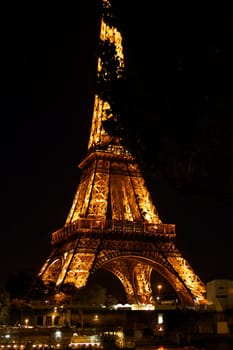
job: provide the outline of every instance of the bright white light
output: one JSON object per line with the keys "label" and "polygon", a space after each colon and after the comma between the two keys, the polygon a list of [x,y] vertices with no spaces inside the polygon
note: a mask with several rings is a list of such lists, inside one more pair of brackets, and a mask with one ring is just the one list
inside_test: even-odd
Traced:
{"label": "bright white light", "polygon": [[163,314],[158,314],[158,324],[163,324]]}

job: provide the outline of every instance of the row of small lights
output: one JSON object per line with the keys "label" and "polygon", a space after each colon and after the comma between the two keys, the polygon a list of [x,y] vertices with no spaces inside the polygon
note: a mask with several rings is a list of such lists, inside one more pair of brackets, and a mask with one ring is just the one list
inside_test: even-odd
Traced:
{"label": "row of small lights", "polygon": [[[88,347],[93,346],[91,347],[98,348],[102,348],[102,344],[98,343],[77,343],[76,345],[75,343],[75,348],[78,347],[84,347],[82,346]],[[22,345],[16,344],[11,345],[7,344],[9,345],[1,345],[0,348],[3,349],[7,348],[5,349],[17,348],[24,349],[25,347],[25,345],[21,344]],[[35,348],[47,348],[50,346],[47,344],[32,344],[32,347]],[[59,344],[55,344],[57,345],[53,345],[52,348],[56,348],[58,349],[63,345]]]}
{"label": "row of small lights", "polygon": [[[8,348],[8,349],[13,347],[14,348],[18,348],[23,349],[25,348],[25,344],[11,344],[13,345],[7,344],[9,345],[1,345],[1,349]],[[48,347],[48,344],[33,344],[32,347],[35,348],[39,347],[40,348],[44,347]],[[58,344],[55,346],[59,348],[62,345]]]}

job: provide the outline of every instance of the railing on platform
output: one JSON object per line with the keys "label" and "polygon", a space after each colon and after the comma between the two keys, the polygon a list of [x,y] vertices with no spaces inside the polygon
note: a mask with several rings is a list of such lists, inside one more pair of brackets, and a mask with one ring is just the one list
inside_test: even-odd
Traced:
{"label": "railing on platform", "polygon": [[117,232],[137,234],[143,234],[149,236],[170,236],[171,238],[175,236],[175,224],[158,224],[143,222],[136,222],[112,220],[108,220],[95,218],[80,218],[74,222],[66,225],[62,228],[56,231],[52,235],[52,244],[53,244],[68,238],[77,233],[102,233]]}

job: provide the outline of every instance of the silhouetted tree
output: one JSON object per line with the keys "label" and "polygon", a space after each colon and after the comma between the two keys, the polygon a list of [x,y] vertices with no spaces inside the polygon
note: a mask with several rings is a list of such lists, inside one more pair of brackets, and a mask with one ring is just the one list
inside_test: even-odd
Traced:
{"label": "silhouetted tree", "polygon": [[104,304],[106,299],[106,292],[105,288],[97,284],[92,283],[88,283],[86,286],[80,289],[76,289],[73,294],[72,297],[72,302],[77,304],[84,305],[97,305]]}
{"label": "silhouetted tree", "polygon": [[9,294],[5,291],[1,291],[0,294],[0,323],[1,325],[5,325],[9,324],[9,311],[10,303]]}

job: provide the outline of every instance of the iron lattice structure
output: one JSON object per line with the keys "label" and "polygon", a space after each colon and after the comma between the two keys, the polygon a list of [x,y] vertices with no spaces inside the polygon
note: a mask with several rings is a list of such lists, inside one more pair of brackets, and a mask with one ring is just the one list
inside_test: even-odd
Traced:
{"label": "iron lattice structure", "polygon": [[110,0],[101,0],[101,19],[99,52],[97,70],[97,84],[87,157],[79,165],[82,172],[80,181],[69,213],[64,226],[52,234],[51,253],[39,272],[39,277],[47,284],[53,282],[58,291],[64,285],[72,285],[77,288],[81,288],[87,284],[89,276],[99,269],[106,269],[115,275],[123,284],[127,297],[128,303],[139,304],[156,304],[152,293],[151,280],[151,274],[153,269],[163,276],[178,293],[181,302],[186,305],[192,306],[205,300],[206,288],[194,271],[175,246],[175,225],[162,223],[147,187],[136,159],[127,148],[123,139],[117,107],[113,102],[112,92],[116,90],[116,85],[120,89],[124,78],[125,62],[123,53],[122,36],[112,12]]}

